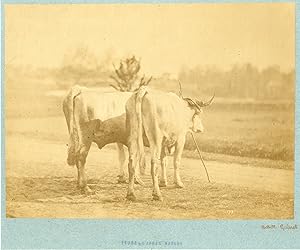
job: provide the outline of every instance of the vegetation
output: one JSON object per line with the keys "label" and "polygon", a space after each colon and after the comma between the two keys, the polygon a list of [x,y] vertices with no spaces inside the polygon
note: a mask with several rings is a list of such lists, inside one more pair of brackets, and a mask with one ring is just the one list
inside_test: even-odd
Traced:
{"label": "vegetation", "polygon": [[[249,62],[244,64],[236,64],[227,70],[223,70],[213,66],[203,65],[199,65],[193,68],[183,67],[180,72],[176,76],[166,73],[152,78],[151,86],[157,88],[169,91],[178,91],[178,80],[182,81],[183,91],[186,95],[209,96],[215,93],[217,98],[233,98],[241,100],[294,100],[295,86],[295,69],[288,72],[282,72],[279,66],[274,65],[260,70]],[[6,77],[11,78],[15,78],[23,75],[27,77],[33,76],[40,79],[50,78],[56,84],[56,88],[64,89],[68,89],[75,84],[80,84],[89,87],[103,87],[111,85],[119,87],[129,86],[129,88],[139,83],[142,78],[139,74],[141,68],[140,61],[134,57],[121,61],[118,68],[113,68],[113,55],[109,52],[101,59],[97,58],[93,53],[83,46],[73,51],[66,53],[60,67],[53,69],[33,69],[29,66],[17,67],[10,65],[6,65]],[[143,81],[147,81],[144,77]]]}
{"label": "vegetation", "polygon": [[269,99],[294,99],[295,78],[295,74],[294,70],[287,73],[282,72],[279,66],[271,66],[260,71],[256,67],[249,63],[238,65],[232,66],[230,70],[225,71],[214,67],[204,67],[198,66],[191,69],[183,68],[179,74],[179,80],[185,83],[188,83],[200,92],[209,94],[212,92],[216,92],[216,96],[220,97],[235,98]]}

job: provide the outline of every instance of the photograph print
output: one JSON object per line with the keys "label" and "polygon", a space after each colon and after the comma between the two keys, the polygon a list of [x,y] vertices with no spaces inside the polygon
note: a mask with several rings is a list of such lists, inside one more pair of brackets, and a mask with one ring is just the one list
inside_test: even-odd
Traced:
{"label": "photograph print", "polygon": [[4,4],[4,71],[4,118],[6,218],[130,219],[179,220],[229,220],[294,219],[295,75],[295,3],[192,3],[164,4]]}

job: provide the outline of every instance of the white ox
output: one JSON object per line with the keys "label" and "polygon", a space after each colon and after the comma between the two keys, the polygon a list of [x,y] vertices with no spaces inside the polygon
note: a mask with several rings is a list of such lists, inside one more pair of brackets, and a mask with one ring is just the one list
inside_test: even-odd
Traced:
{"label": "white ox", "polygon": [[[144,147],[142,137],[144,131],[149,142],[151,155],[151,172],[153,184],[153,191],[152,195],[154,200],[162,200],[162,197],[159,186],[167,186],[166,167],[166,158],[167,152],[175,148],[174,155],[174,182],[177,187],[183,187],[179,172],[181,158],[185,142],[185,138],[188,131],[199,132],[203,132],[203,126],[201,120],[202,107],[210,105],[214,97],[208,102],[204,103],[199,101],[180,97],[173,93],[166,93],[149,89],[146,87],[141,87],[138,92],[131,97],[126,104],[126,123],[129,134],[128,148],[129,150],[129,183],[127,195],[127,199],[132,200],[136,199],[134,191],[134,177],[137,165],[144,152]],[[158,169],[159,164],[161,164],[161,175],[160,184],[158,181],[159,174]]]}
{"label": "white ox", "polygon": [[78,185],[82,192],[87,193],[85,194],[93,193],[87,185],[87,180],[85,170],[86,159],[92,143],[93,141],[98,145],[99,149],[110,143],[117,143],[117,147],[120,167],[119,182],[125,182],[124,169],[126,167],[126,158],[124,145],[127,143],[127,136],[125,126],[125,105],[127,101],[132,94],[131,92],[126,92],[95,90],[90,89],[75,85],[77,86],[72,87],[68,94],[63,101],[63,108],[69,132],[68,157],[66,162],[70,165],[75,165],[76,163],[78,174]]}

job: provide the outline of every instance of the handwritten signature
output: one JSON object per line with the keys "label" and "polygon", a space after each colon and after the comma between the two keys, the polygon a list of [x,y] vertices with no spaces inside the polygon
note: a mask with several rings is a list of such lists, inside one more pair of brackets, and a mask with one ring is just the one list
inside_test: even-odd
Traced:
{"label": "handwritten signature", "polygon": [[291,230],[296,230],[300,227],[296,224],[268,224],[264,225],[261,225],[261,228],[265,230],[280,229],[284,231]]}

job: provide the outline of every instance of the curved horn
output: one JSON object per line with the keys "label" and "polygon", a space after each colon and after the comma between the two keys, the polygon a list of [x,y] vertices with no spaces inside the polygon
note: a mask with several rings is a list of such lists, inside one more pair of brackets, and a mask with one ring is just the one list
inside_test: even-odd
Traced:
{"label": "curved horn", "polygon": [[152,80],[152,75],[148,80],[145,85],[148,85],[151,80]]}
{"label": "curved horn", "polygon": [[211,105],[212,102],[215,96],[215,92],[214,94],[210,100],[206,102],[200,101],[196,100],[198,101],[196,101],[199,106],[202,107],[208,106]]}
{"label": "curved horn", "polygon": [[179,87],[179,97],[182,98],[183,98],[182,89],[181,83],[178,79]]}

